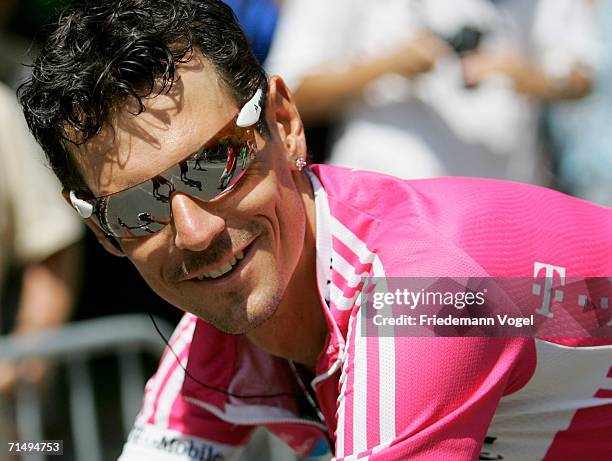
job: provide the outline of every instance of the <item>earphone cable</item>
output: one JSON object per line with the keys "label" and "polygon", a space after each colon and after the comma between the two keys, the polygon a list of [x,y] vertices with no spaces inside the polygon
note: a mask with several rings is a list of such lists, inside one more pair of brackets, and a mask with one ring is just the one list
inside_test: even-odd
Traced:
{"label": "earphone cable", "polygon": [[246,395],[229,392],[220,388],[204,383],[194,376],[184,367],[176,353],[165,336],[160,329],[154,317],[149,310],[147,313],[153,324],[155,329],[175,358],[178,364],[189,378],[203,387],[213,391],[218,392],[231,397],[242,399],[269,399],[283,397],[287,397],[298,398],[303,397],[299,394],[284,392],[274,394],[254,395]]}

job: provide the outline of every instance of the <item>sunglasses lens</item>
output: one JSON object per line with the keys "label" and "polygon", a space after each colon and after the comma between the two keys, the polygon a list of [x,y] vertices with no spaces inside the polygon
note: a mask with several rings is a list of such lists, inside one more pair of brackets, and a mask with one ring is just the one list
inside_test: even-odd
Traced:
{"label": "sunglasses lens", "polygon": [[195,154],[150,180],[120,192],[108,196],[99,202],[101,216],[105,230],[116,237],[144,237],[160,231],[171,221],[171,196],[173,192],[181,192],[208,202],[234,186],[239,180],[251,162],[256,150],[256,146],[252,131],[247,133],[245,137],[233,132],[208,144]]}
{"label": "sunglasses lens", "polygon": [[106,223],[112,234],[118,237],[138,237],[150,235],[163,229],[170,219],[170,207],[169,202],[172,189],[172,185],[159,176],[128,190],[107,200],[104,214]]}
{"label": "sunglasses lens", "polygon": [[236,142],[232,140],[226,140],[209,146],[182,162],[164,175],[174,184],[176,191],[185,193],[204,200],[211,200],[233,186],[237,181],[250,162],[249,151],[245,142]]}

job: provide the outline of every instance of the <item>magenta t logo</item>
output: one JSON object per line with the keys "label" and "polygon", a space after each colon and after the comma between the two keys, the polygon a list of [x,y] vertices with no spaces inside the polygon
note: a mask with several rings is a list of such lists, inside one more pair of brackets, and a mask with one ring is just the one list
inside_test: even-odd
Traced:
{"label": "magenta t logo", "polygon": [[540,307],[536,312],[549,318],[553,318],[553,314],[551,311],[552,300],[551,299],[551,293],[554,297],[554,301],[559,302],[563,301],[563,291],[559,289],[552,290],[555,273],[560,279],[560,286],[565,286],[565,280],[566,268],[565,268],[543,263],[535,262],[534,265],[534,279],[538,279],[541,272],[544,272],[544,286],[538,283],[533,283],[532,288],[532,293],[537,296],[542,296],[542,303]]}

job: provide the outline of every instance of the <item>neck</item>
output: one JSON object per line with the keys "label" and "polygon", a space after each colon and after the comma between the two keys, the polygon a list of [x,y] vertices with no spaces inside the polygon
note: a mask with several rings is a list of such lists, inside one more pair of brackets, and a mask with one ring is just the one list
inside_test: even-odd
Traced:
{"label": "neck", "polygon": [[255,344],[273,355],[291,360],[306,367],[311,373],[315,373],[317,359],[324,345],[328,330],[327,324],[318,293],[316,277],[316,225],[314,196],[310,182],[306,174],[299,174],[297,181],[306,214],[306,225],[303,252],[277,310],[277,314],[257,329],[247,334],[248,338]]}

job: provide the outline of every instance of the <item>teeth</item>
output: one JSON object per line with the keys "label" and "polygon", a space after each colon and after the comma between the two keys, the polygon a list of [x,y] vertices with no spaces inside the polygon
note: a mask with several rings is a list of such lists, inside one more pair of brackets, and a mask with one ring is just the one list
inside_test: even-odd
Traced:
{"label": "teeth", "polygon": [[220,276],[222,272],[221,271],[219,268],[218,270],[214,270],[208,273],[207,276],[212,278],[216,278]]}
{"label": "teeth", "polygon": [[244,258],[244,254],[241,250],[236,256],[224,266],[216,270],[211,271],[205,274],[201,275],[196,278],[199,280],[203,280],[206,278],[211,278],[215,279],[231,271],[238,261]]}
{"label": "teeth", "polygon": [[225,266],[220,269],[219,270],[219,275],[222,275],[228,272],[232,269],[232,265],[229,263],[228,262]]}

